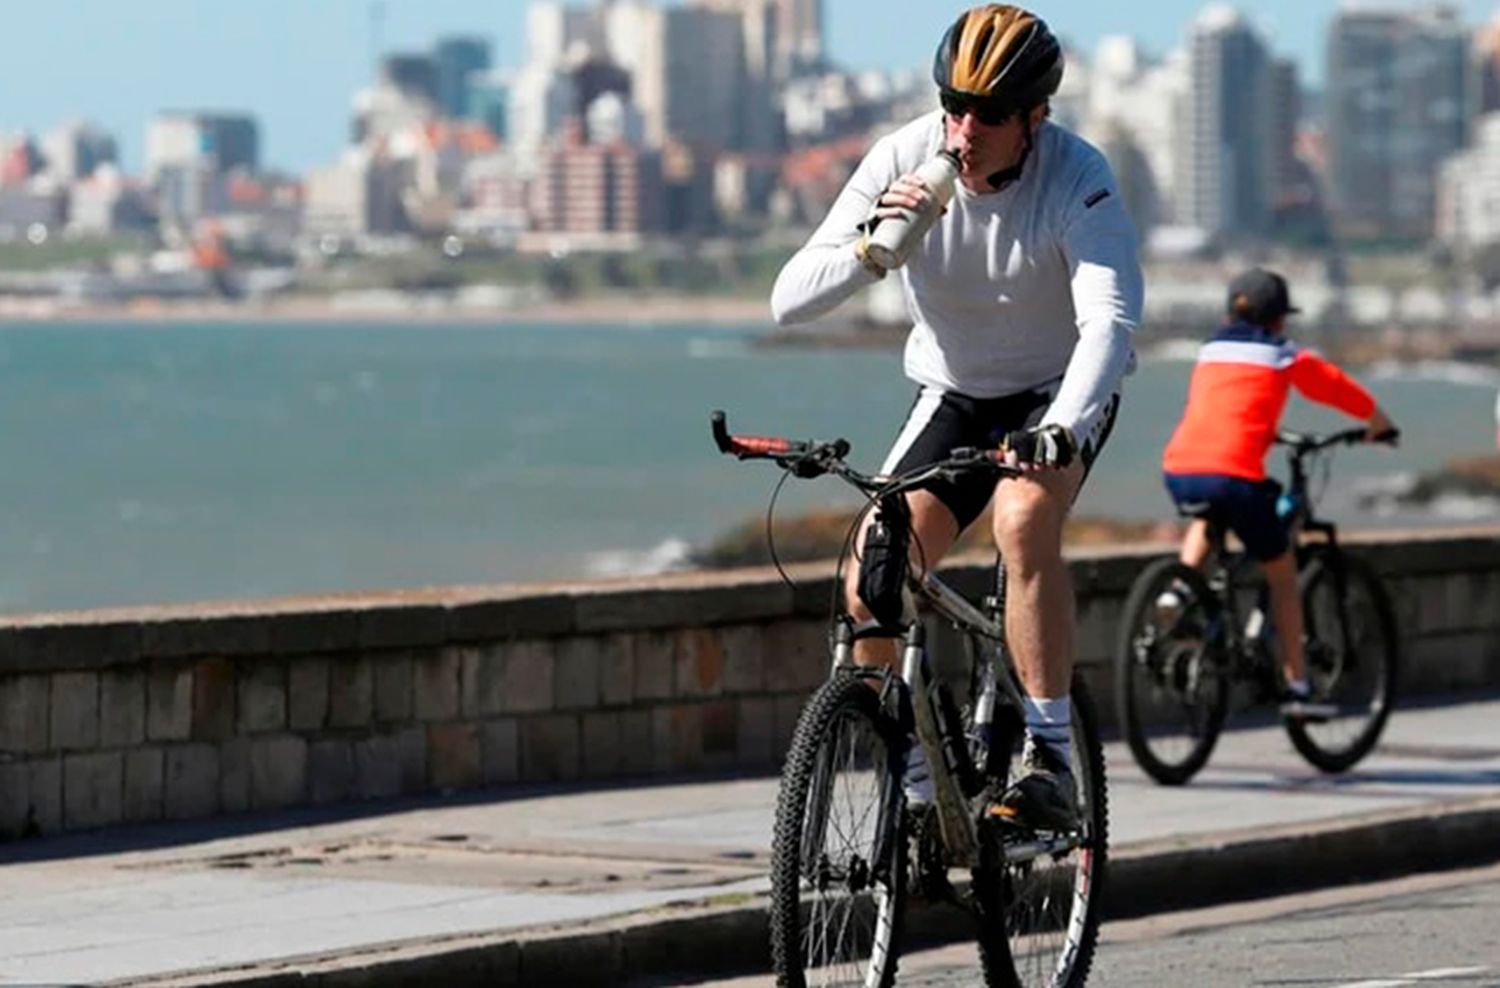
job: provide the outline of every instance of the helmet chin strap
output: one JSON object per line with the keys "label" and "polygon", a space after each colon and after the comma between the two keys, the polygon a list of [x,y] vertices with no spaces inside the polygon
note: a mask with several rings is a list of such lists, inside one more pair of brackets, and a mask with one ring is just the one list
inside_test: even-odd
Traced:
{"label": "helmet chin strap", "polygon": [[1019,157],[1013,165],[993,173],[986,179],[994,191],[998,191],[1019,179],[1024,165],[1034,147],[1034,129],[1030,124],[1030,111],[1026,111],[1026,126],[1023,131],[1024,137],[1024,143]]}

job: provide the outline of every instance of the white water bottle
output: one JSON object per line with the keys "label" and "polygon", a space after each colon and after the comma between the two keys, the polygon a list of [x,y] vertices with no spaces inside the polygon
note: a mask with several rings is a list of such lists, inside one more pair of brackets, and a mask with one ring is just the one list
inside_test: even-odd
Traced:
{"label": "white water bottle", "polygon": [[915,246],[925,235],[952,197],[960,168],[960,158],[954,150],[943,150],[916,170],[915,176],[923,182],[932,195],[922,210],[901,209],[901,215],[883,219],[876,226],[865,249],[869,260],[887,272],[902,266]]}

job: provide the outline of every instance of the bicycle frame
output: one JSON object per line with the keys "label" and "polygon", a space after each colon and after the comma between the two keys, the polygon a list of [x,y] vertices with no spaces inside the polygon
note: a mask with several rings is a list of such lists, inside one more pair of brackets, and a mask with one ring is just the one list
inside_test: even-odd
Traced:
{"label": "bicycle frame", "polygon": [[[894,694],[899,701],[898,720],[907,722],[907,711],[918,742],[924,748],[933,777],[938,820],[949,867],[979,867],[981,854],[978,826],[960,777],[965,767],[973,768],[964,736],[956,736],[946,711],[943,685],[932,672],[926,641],[926,629],[920,620],[857,632],[845,618],[836,622],[831,675],[854,668],[854,642],[865,635],[902,639],[901,670],[864,671],[880,677],[882,699]],[[996,471],[997,478],[1021,473],[1018,469],[999,460],[997,450],[955,450],[949,459],[898,478],[880,478],[863,475],[843,462],[850,445],[842,439],[824,443],[796,442],[780,438],[729,435],[722,411],[711,415],[713,437],[720,451],[742,458],[770,458],[796,476],[807,478],[832,473],[873,499],[894,497],[945,471],[983,467]],[[976,656],[985,687],[975,698],[974,723],[990,728],[1000,696],[1018,713],[1023,709],[1022,694],[1004,650],[1003,606],[1004,570],[996,570],[1000,580],[991,617],[928,571],[906,576],[906,591],[966,634],[996,643],[995,655]],[[1077,845],[1076,836],[1060,836],[1006,844],[1006,860],[1017,862]]]}
{"label": "bicycle frame", "polygon": [[[1260,643],[1262,637],[1259,627],[1253,635],[1245,630],[1258,612],[1261,623],[1266,620],[1264,599],[1259,601],[1242,616],[1235,590],[1248,585],[1241,578],[1246,571],[1254,568],[1248,553],[1229,554],[1225,548],[1223,530],[1211,526],[1212,562],[1209,568],[1209,584],[1219,597],[1226,619],[1223,623],[1224,646],[1240,665],[1234,670],[1237,678],[1266,677],[1267,683],[1275,684],[1274,655]],[[1336,445],[1351,443],[1364,436],[1363,430],[1353,429],[1323,437],[1284,432],[1278,433],[1277,442],[1287,446],[1288,485],[1284,494],[1293,500],[1294,510],[1285,523],[1288,540],[1296,555],[1299,570],[1305,565],[1311,546],[1317,545],[1336,559],[1339,547],[1336,523],[1316,516],[1314,502],[1308,494],[1310,484],[1306,457],[1322,453]],[[1320,536],[1318,543],[1304,543],[1301,538],[1305,533]],[[1342,589],[1343,574],[1341,568],[1335,568],[1334,577]],[[1347,617],[1341,605],[1339,615],[1340,624],[1347,625]]]}

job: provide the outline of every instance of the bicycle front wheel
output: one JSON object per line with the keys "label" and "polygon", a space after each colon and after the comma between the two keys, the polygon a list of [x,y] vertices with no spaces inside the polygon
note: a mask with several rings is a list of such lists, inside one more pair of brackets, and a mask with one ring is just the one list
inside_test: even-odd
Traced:
{"label": "bicycle front wheel", "polygon": [[1119,720],[1135,760],[1151,778],[1163,785],[1181,785],[1205,765],[1218,739],[1228,711],[1229,678],[1210,630],[1220,605],[1203,577],[1194,569],[1169,558],[1152,563],[1136,580],[1126,602],[1116,654],[1116,700]]}
{"label": "bicycle front wheel", "polygon": [[1398,647],[1392,608],[1379,577],[1366,562],[1342,552],[1327,550],[1318,552],[1299,577],[1304,611],[1307,673],[1315,699],[1334,705],[1337,712],[1326,720],[1287,719],[1285,727],[1294,746],[1310,764],[1327,773],[1344,772],[1364,757],[1376,745],[1395,702],[1398,672]]}
{"label": "bicycle front wheel", "polygon": [[1078,831],[1069,835],[1021,834],[1003,830],[992,832],[984,847],[985,863],[973,875],[975,897],[980,917],[979,956],[988,988],[1082,988],[1092,964],[1101,921],[1108,847],[1108,811],[1104,756],[1095,707],[1082,681],[1075,676],[1072,688],[1073,763],[1079,819]]}
{"label": "bicycle front wheel", "polygon": [[777,983],[785,988],[843,985],[889,988],[894,983],[905,890],[906,835],[903,831],[901,781],[906,741],[898,725],[881,711],[876,691],[867,681],[841,671],[816,691],[801,714],[784,767],[778,798],[772,851],[771,944]]}

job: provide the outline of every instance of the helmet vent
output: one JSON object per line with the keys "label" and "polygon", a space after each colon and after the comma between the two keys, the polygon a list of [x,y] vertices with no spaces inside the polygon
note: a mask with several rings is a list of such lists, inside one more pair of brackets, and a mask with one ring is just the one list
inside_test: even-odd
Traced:
{"label": "helmet vent", "polygon": [[994,36],[995,30],[993,22],[986,22],[975,40],[972,51],[981,59],[989,50],[990,43]]}

